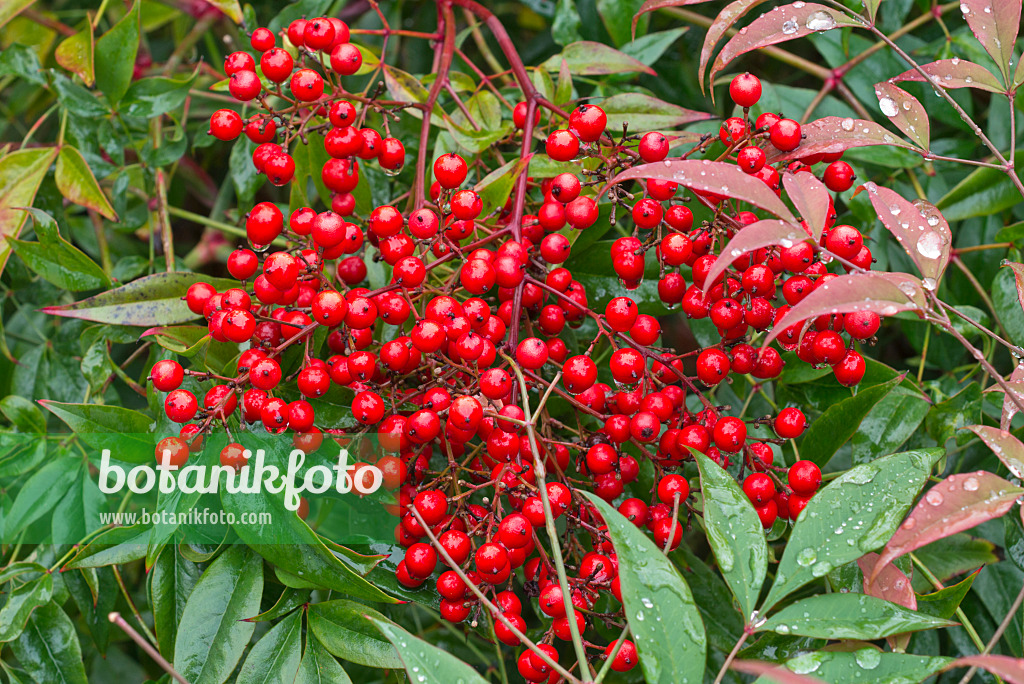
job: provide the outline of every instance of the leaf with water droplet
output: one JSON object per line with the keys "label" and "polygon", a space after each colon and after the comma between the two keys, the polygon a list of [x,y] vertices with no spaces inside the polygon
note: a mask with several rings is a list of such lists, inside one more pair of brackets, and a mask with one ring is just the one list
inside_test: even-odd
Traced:
{"label": "leaf with water droplet", "polygon": [[[922,306],[914,300],[919,298],[915,292],[911,297],[894,281],[893,274],[866,272],[838,277],[817,288],[789,310],[774,326],[762,344],[766,346],[787,328],[820,315],[866,311],[872,311],[886,316],[895,314],[901,311],[919,310]],[[912,285],[916,280],[921,301],[923,297],[920,281],[906,274],[897,274],[903,277],[903,281]]]}
{"label": "leaf with water droplet", "polygon": [[[704,679],[706,644],[705,629],[689,588],[679,571],[647,535],[605,501],[589,492],[581,492],[597,509],[606,524],[619,560],[619,579],[625,614],[633,634],[645,680],[653,684],[699,683]],[[654,606],[646,610],[644,620],[637,620],[637,613],[645,609],[644,597]]]}
{"label": "leaf with water droplet", "polygon": [[819,241],[827,221],[832,202],[827,187],[811,173],[784,173],[783,182],[787,194],[802,218],[806,223],[815,242]]}
{"label": "leaf with water droplet", "polygon": [[798,674],[775,663],[749,660],[734,660],[730,665],[730,669],[752,675],[759,675],[776,684],[820,684],[822,680],[803,674]]}
{"label": "leaf with water droplet", "polygon": [[972,431],[985,443],[1017,479],[1024,479],[1024,444],[1008,431],[983,425],[970,425],[965,428]]}
{"label": "leaf with water droplet", "polygon": [[394,647],[409,677],[409,681],[418,684],[451,684],[457,680],[467,684],[487,684],[487,680],[482,677],[469,665],[463,662],[456,656],[424,640],[412,635],[401,627],[374,612],[365,616],[366,620],[378,629]]}
{"label": "leaf with water droplet", "polygon": [[882,111],[894,125],[923,149],[929,149],[930,139],[930,128],[928,115],[923,106],[917,99],[902,89],[887,81],[882,81],[874,86],[876,95],[879,99],[879,106]]}
{"label": "leaf with water droplet", "polygon": [[913,611],[891,602],[865,594],[851,593],[833,593],[813,596],[793,603],[777,613],[761,627],[761,631],[778,631],[779,626],[786,625],[786,633],[833,640],[840,639],[874,640],[897,634],[952,626],[957,623]]}
{"label": "leaf with water droplet", "polygon": [[[861,466],[856,466],[834,480],[812,497],[794,525],[791,535],[778,567],[775,581],[763,605],[766,610],[792,592],[814,579],[813,566],[807,567],[797,562],[801,551],[808,548],[814,549],[817,563],[826,562],[836,568],[882,546],[896,529],[928,476],[935,461],[945,453],[942,449],[924,449],[890,455]],[[835,529],[843,525],[847,526],[843,534],[835,535]],[[853,545],[847,543],[848,538],[854,540]]]}
{"label": "leaf with water droplet", "polygon": [[868,182],[863,185],[879,218],[915,263],[923,277],[939,281],[948,263],[950,256],[952,237],[948,223],[939,210],[925,200],[908,201],[893,190]]}
{"label": "leaf with water droplet", "polygon": [[887,564],[896,558],[928,544],[1002,516],[1013,506],[1017,498],[1024,494],[1024,490],[991,473],[980,471],[976,473],[963,473],[952,475],[931,488],[913,510],[886,545],[872,572],[872,576],[877,576]]}
{"label": "leaf with water droplet", "polygon": [[[851,652],[845,651],[820,651],[798,656],[785,662],[786,669],[803,674],[810,674],[829,684],[857,684],[878,683],[903,684],[911,682],[921,682],[942,669],[953,659],[941,656],[933,657],[898,653],[882,652],[873,646]],[[773,681],[767,676],[762,676],[753,684],[769,684]]]}
{"label": "leaf with water droplet", "polygon": [[961,9],[964,17],[975,36],[996,63],[1006,83],[1011,82],[1011,64],[1015,42],[1020,28],[1021,4],[1020,0],[961,0]]}
{"label": "leaf with water droplet", "polygon": [[[764,531],[759,518],[750,502],[731,475],[700,452],[691,449],[699,469],[704,500],[704,521],[708,540],[719,562],[719,568],[739,604],[743,615],[748,616],[754,611],[766,573],[769,553]],[[731,558],[728,564],[722,562],[725,557]]]}
{"label": "leaf with water droplet", "polygon": [[996,93],[1001,93],[1005,90],[997,78],[984,67],[976,63],[961,59],[947,59],[924,64],[920,68],[926,75],[922,75],[917,69],[911,69],[891,79],[892,83],[897,83],[906,81],[929,82],[934,86],[946,89],[955,89],[969,87]]}
{"label": "leaf with water droplet", "polygon": [[818,418],[813,420],[800,442],[799,448],[802,458],[813,461],[820,467],[824,467],[845,443],[854,436],[862,422],[877,404],[881,401],[903,381],[906,374],[902,374],[883,383],[860,389],[857,394],[833,404]]}
{"label": "leaf with water droplet", "polygon": [[711,68],[710,78],[713,83],[715,76],[736,58],[751,51],[815,33],[841,27],[861,26],[860,22],[856,21],[849,16],[836,10],[817,3],[807,2],[799,2],[780,6],[774,10],[761,15],[731,39],[722,49]]}
{"label": "leaf with water droplet", "polygon": [[761,180],[743,172],[734,164],[701,160],[688,160],[679,159],[635,166],[609,180],[608,186],[628,180],[655,179],[671,181],[700,192],[721,194],[723,186],[729,188],[728,195],[732,198],[766,210],[787,221],[795,222],[795,218],[778,196]]}
{"label": "leaf with water droplet", "polygon": [[719,255],[705,278],[705,283],[713,283],[735,260],[764,247],[779,245],[791,245],[809,238],[808,234],[798,224],[774,219],[766,219],[750,224],[739,229]]}
{"label": "leaf with water droplet", "polygon": [[834,154],[844,152],[849,149],[868,146],[886,145],[914,150],[919,149],[910,143],[896,138],[883,126],[872,121],[834,116],[828,116],[808,123],[801,128],[803,137],[801,144],[794,151],[784,152],[769,148],[768,155],[769,163],[801,158],[819,154]]}

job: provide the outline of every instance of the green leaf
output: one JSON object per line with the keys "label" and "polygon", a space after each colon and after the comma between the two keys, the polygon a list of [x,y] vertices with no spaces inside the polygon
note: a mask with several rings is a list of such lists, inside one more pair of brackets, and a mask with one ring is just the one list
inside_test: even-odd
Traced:
{"label": "green leaf", "polygon": [[458,682],[462,684],[486,684],[487,680],[481,677],[473,668],[450,653],[439,648],[428,642],[416,637],[385,619],[375,619],[370,616],[370,620],[395,647],[406,670],[410,682],[416,682],[420,684],[448,684],[452,682]]}
{"label": "green leaf", "polygon": [[72,81],[59,72],[51,72],[50,76],[60,102],[70,114],[75,114],[86,119],[93,118],[109,117],[111,113],[105,103],[101,101],[99,93],[95,93]]}
{"label": "green leaf", "polygon": [[336,660],[316,638],[307,637],[306,648],[293,684],[351,684],[351,680],[340,664]]}
{"label": "green leaf", "polygon": [[30,477],[19,491],[12,506],[4,518],[3,536],[5,543],[10,543],[19,532],[52,509],[81,475],[82,465],[81,459],[76,457],[63,457],[50,462]]}
{"label": "green leaf", "polygon": [[150,529],[139,524],[126,527],[115,527],[101,534],[83,548],[65,565],[65,569],[98,567],[123,564],[145,557]]}
{"label": "green leaf", "polygon": [[[1007,174],[1002,170],[981,167],[972,172],[937,202],[936,206],[950,223],[973,217],[995,215],[1020,203],[1022,198]],[[1024,151],[1017,151],[1014,160],[1014,164],[1019,174],[1024,168]]]}
{"label": "green leaf", "polygon": [[94,37],[92,24],[87,19],[85,28],[67,38],[58,45],[54,54],[56,61],[64,68],[79,76],[85,85],[92,86],[95,78],[94,65]]}
{"label": "green leaf", "polygon": [[20,431],[24,433],[31,433],[42,434],[46,432],[46,420],[39,408],[25,398],[15,395],[9,395],[0,400],[0,412]]}
{"label": "green leaf", "polygon": [[32,4],[34,0],[11,0],[0,5],[0,28],[8,22],[22,11]]}
{"label": "green leaf", "polygon": [[231,493],[225,489],[220,492],[225,511],[234,514],[236,520],[259,520],[269,514],[275,522],[274,526],[262,525],[235,524],[234,528],[239,537],[270,563],[315,585],[342,592],[348,595],[372,601],[394,603],[398,601],[380,590],[331,553],[304,521],[285,506],[282,495],[263,491],[256,493]]}
{"label": "green leaf", "polygon": [[43,307],[41,311],[49,314],[117,325],[140,326],[154,326],[184,323],[197,318],[182,299],[191,285],[198,282],[208,282],[220,291],[237,285],[237,281],[209,277],[192,273],[159,273],[141,278],[119,288],[67,305]]}
{"label": "green leaf", "polygon": [[127,90],[131,81],[140,40],[140,14],[139,3],[137,0],[123,18],[96,41],[96,84],[112,104],[119,102]]}
{"label": "green leaf", "polygon": [[619,578],[624,609],[638,652],[641,666],[647,682],[656,683],[701,682],[704,676],[706,645],[705,629],[688,585],[674,565],[646,535],[605,501],[588,492],[582,492],[597,509],[606,524],[619,560]]}
{"label": "green leaf", "polygon": [[111,281],[102,268],[83,252],[62,237],[53,218],[41,210],[32,208],[28,210],[34,220],[39,242],[31,242],[9,239],[9,243],[15,252],[28,267],[48,281],[63,289],[78,291],[109,287]]}
{"label": "green leaf", "polygon": [[[256,191],[262,186],[266,178],[263,174],[258,173],[252,161],[252,155],[255,149],[255,144],[242,135],[233,146],[229,158],[229,171],[240,206],[247,206],[251,204]],[[300,160],[296,158],[296,169],[295,182],[300,182],[299,168]],[[300,153],[305,146],[299,145],[295,152]],[[311,136],[312,141],[319,136]]]}
{"label": "green leaf", "polygon": [[243,24],[243,16],[242,11],[237,0],[207,0],[208,3],[212,5],[225,14],[237,24]]}
{"label": "green leaf", "polygon": [[621,46],[623,52],[628,55],[637,59],[650,67],[687,31],[688,27],[677,28],[648,34]]}
{"label": "green leaf", "polygon": [[179,80],[161,77],[152,77],[138,80],[131,84],[125,94],[121,104],[122,113],[129,116],[145,118],[154,118],[175,110],[182,106],[197,75],[198,69],[188,78]]}
{"label": "green leaf", "polygon": [[402,662],[392,645],[381,637],[372,620],[387,621],[384,616],[362,604],[346,600],[333,600],[314,604],[309,607],[308,616],[309,628],[328,651],[344,660],[371,667],[382,668],[396,668],[401,666]]}
{"label": "green leaf", "polygon": [[239,661],[253,633],[255,624],[244,620],[258,613],[263,587],[263,565],[261,559],[243,546],[231,546],[207,568],[197,583],[187,602],[179,625],[174,650],[174,668],[192,684],[222,683],[226,680]]}
{"label": "green leaf", "polygon": [[693,450],[700,471],[701,488],[704,498],[704,521],[708,539],[720,569],[735,597],[745,620],[753,613],[766,575],[769,553],[763,527],[749,500],[731,475],[700,452]]}
{"label": "green leaf", "polygon": [[58,153],[56,148],[28,148],[5,154],[0,160],[0,272],[1,274],[10,254],[10,248],[7,238],[17,238],[27,219],[27,213],[20,207],[28,207],[32,205],[39,187],[47,171]]}
{"label": "green leaf", "polygon": [[154,457],[153,440],[149,438],[154,421],[143,414],[120,406],[89,404],[74,404],[40,400],[41,404],[65,423],[88,444],[97,449],[111,448],[112,458],[133,463],[149,463]]}
{"label": "green leaf", "polygon": [[475,185],[474,189],[479,195],[483,205],[480,216],[486,216],[503,207],[511,193],[516,181],[526,167],[520,158],[506,163],[488,174]]}
{"label": "green leaf", "polygon": [[932,406],[925,418],[925,427],[928,434],[940,445],[944,445],[948,440],[956,435],[965,442],[972,438],[970,434],[963,432],[957,435],[960,428],[979,423],[981,419],[982,392],[978,383],[971,383],[962,390],[948,399]]}
{"label": "green leaf", "polygon": [[[620,48],[632,40],[631,24],[633,19],[643,4],[643,0],[596,0],[596,8],[604,26],[616,46]],[[649,22],[649,16],[644,16],[638,23],[637,35],[643,35]]]}
{"label": "green leaf", "polygon": [[640,72],[655,75],[654,71],[643,63],[609,46],[600,43],[588,41],[578,41],[566,46],[562,52],[551,57],[542,64],[542,68],[552,72],[560,72],[562,60],[566,61],[572,74],[576,76],[598,76],[611,74]]}
{"label": "green leaf", "polygon": [[628,123],[631,132],[674,128],[710,118],[709,114],[686,109],[642,93],[620,93],[606,99],[601,104],[608,118],[607,127],[609,131],[621,133],[623,123]]}
{"label": "green leaf", "polygon": [[[921,682],[944,668],[953,659],[946,657],[933,657],[896,653],[882,652],[875,647],[871,646],[850,652],[823,650],[798,656],[785,661],[784,666],[794,673],[810,675],[816,679],[831,684],[859,684],[866,681],[875,684],[899,684],[909,682]],[[757,679],[755,684],[775,684],[776,680],[768,674]]]}
{"label": "green leaf", "polygon": [[957,609],[971,588],[980,571],[980,567],[979,570],[969,575],[963,580],[956,584],[935,592],[916,596],[918,611],[930,615],[944,619],[951,619],[955,614]]}
{"label": "green leaf", "polygon": [[9,75],[18,76],[38,85],[44,85],[46,81],[42,74],[42,67],[36,54],[32,49],[25,45],[13,44],[0,51],[0,75]]}
{"label": "green leaf", "polygon": [[937,460],[944,455],[944,450],[932,448],[895,454],[853,468],[834,480],[811,499],[795,523],[776,573],[775,581],[762,605],[766,610],[804,584],[885,545],[902,521]]}
{"label": "green leaf", "polygon": [[0,584],[6,583],[12,579],[26,573],[30,573],[39,574],[48,572],[47,568],[39,563],[27,561],[20,561],[9,564],[0,571]]}
{"label": "green leaf", "polygon": [[895,634],[952,626],[956,624],[947,620],[916,612],[882,599],[858,593],[834,593],[813,596],[794,603],[775,614],[760,629],[778,633],[823,638],[831,640],[846,639],[875,640]]}
{"label": "green leaf", "polygon": [[801,457],[815,463],[820,467],[824,467],[846,441],[853,437],[864,419],[880,401],[904,380],[902,374],[882,384],[862,389],[856,395],[830,406],[822,415],[811,422],[810,426],[799,443]]}
{"label": "green leaf", "polygon": [[158,557],[147,577],[147,589],[153,616],[154,628],[160,652],[169,660],[173,660],[177,629],[183,615],[186,603],[201,575],[201,569],[199,565],[184,558],[176,545],[167,545]]}
{"label": "green leaf", "polygon": [[4,606],[0,611],[0,643],[10,641],[18,637],[24,629],[32,612],[40,606],[49,602],[52,594],[53,586],[52,575],[44,574],[38,578],[25,583],[10,592]]}
{"label": "green leaf", "polygon": [[901,447],[917,430],[931,407],[925,396],[904,386],[899,386],[875,406],[861,423],[852,440],[852,456],[854,465],[868,462],[878,457],[892,453]]}
{"label": "green leaf", "polygon": [[574,42],[582,40],[579,30],[582,22],[576,8],[576,3],[571,0],[558,0],[552,21],[551,32],[553,40],[558,44],[564,47]]}
{"label": "green leaf", "polygon": [[280,621],[253,646],[241,667],[235,682],[239,684],[274,684],[278,682],[291,682],[295,677],[299,667],[301,655],[302,612],[295,612]]}
{"label": "green leaf", "polygon": [[86,684],[87,680],[77,633],[74,625],[59,605],[51,601],[34,611],[20,637],[11,643],[11,649],[21,666],[35,681],[53,684]]}

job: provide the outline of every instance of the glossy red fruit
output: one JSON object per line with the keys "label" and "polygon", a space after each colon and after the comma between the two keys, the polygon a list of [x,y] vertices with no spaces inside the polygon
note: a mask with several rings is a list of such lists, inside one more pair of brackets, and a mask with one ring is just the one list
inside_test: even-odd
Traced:
{"label": "glossy red fruit", "polygon": [[783,152],[792,151],[798,147],[802,138],[802,133],[800,124],[792,119],[781,119],[772,125],[769,131],[769,139],[773,146]]}
{"label": "glossy red fruit", "polygon": [[794,439],[800,436],[803,432],[806,426],[806,417],[800,409],[792,407],[788,407],[781,410],[776,417],[773,424],[776,434],[785,439]]}
{"label": "glossy red fruit", "polygon": [[762,86],[759,78],[749,73],[745,73],[736,76],[731,82],[729,88],[730,97],[738,106],[746,108],[752,107],[759,101],[762,91]]}
{"label": "glossy red fruit", "polygon": [[806,460],[799,460],[790,467],[788,473],[788,482],[791,488],[799,494],[806,495],[814,494],[822,480],[820,468],[813,462]]}

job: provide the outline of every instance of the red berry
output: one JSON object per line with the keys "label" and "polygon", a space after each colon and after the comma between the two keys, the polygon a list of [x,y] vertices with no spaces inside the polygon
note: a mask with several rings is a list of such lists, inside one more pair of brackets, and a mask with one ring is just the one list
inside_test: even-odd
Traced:
{"label": "red berry", "polygon": [[856,177],[851,166],[847,163],[843,161],[834,161],[826,167],[823,176],[823,180],[826,186],[834,192],[843,192],[851,188]]}
{"label": "red berry", "polygon": [[799,494],[807,495],[813,494],[821,483],[821,472],[818,466],[813,462],[806,460],[800,460],[790,466],[788,474],[788,481],[791,488]]}
{"label": "red berry", "polygon": [[731,82],[729,89],[730,95],[733,100],[738,106],[746,108],[752,107],[759,101],[762,91],[761,81],[755,76],[749,73],[745,73],[736,76]]}
{"label": "red berry", "polygon": [[154,388],[163,392],[169,392],[177,389],[182,383],[184,376],[184,370],[178,362],[173,360],[163,360],[155,363],[151,370],[150,377],[153,382]]}
{"label": "red berry", "polygon": [[800,436],[803,432],[806,426],[806,419],[802,411],[797,408],[789,407],[781,410],[775,419],[773,424],[776,434],[785,439],[794,439]]}
{"label": "red berry", "polygon": [[458,154],[451,152],[436,159],[433,166],[434,175],[441,186],[447,189],[454,189],[461,185],[466,179],[468,172],[468,167],[464,159]]}
{"label": "red berry", "polygon": [[607,117],[603,109],[594,105],[582,104],[572,111],[569,118],[570,128],[574,130],[581,140],[588,142],[593,142],[599,139],[605,130],[607,123]]}
{"label": "red berry", "polygon": [[800,124],[793,120],[789,119],[781,119],[772,125],[769,131],[769,138],[771,143],[779,150],[785,152],[794,150],[799,146],[802,136]]}
{"label": "red berry", "polygon": [[210,134],[223,141],[228,141],[236,139],[242,131],[243,127],[243,122],[240,115],[232,110],[224,109],[215,111],[211,116],[210,125]]}
{"label": "red berry", "polygon": [[570,131],[562,129],[553,131],[548,137],[546,143],[546,154],[551,158],[557,161],[569,161],[575,158],[579,152],[580,146],[580,142],[578,137]]}

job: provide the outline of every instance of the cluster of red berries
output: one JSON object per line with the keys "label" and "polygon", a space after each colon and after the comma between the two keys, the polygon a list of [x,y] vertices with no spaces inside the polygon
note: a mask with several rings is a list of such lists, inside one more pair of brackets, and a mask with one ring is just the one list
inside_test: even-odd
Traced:
{"label": "cluster of red berries", "polygon": [[[522,598],[537,602],[534,613],[550,621],[540,648],[557,660],[553,643],[608,617],[593,611],[602,593],[620,599],[616,553],[599,515],[577,492],[585,485],[611,503],[631,491],[646,458],[656,474],[653,492],[621,500],[618,510],[666,549],[680,545],[690,516],[693,449],[728,469],[736,458],[743,489],[766,528],[798,516],[821,483],[821,471],[809,460],[778,467],[773,446],[801,436],[808,421],[796,407],[754,421],[732,416],[708,398],[733,373],[771,381],[784,367],[780,351],[756,340],[809,293],[838,275],[829,268],[869,269],[873,259],[858,229],[836,223],[833,209],[819,244],[809,240],[738,255],[713,283],[707,278],[728,239],[759,218],[724,196],[700,191],[685,199],[677,183],[650,179],[625,201],[634,231],[611,244],[613,268],[628,291],[642,283],[649,251],[657,262],[659,298],[694,319],[709,318],[721,341],[695,353],[695,375],[688,375],[683,355],[657,346],[662,326],[629,296],[613,297],[601,312],[591,309],[586,288],[567,267],[575,232],[593,227],[599,218],[597,184],[618,168],[668,160],[673,141],[660,131],[611,139],[601,106],[581,104],[564,121],[554,116],[544,149],[556,161],[598,157],[599,169],[528,181],[529,194],[484,216],[481,195],[463,185],[483,173],[455,152],[435,159],[429,201],[407,213],[392,205],[377,206],[365,217],[356,216],[352,191],[360,181],[358,161],[376,158],[385,170],[402,167],[403,143],[359,125],[369,108],[355,106],[336,77],[357,72],[362,58],[342,21],[324,18],[295,21],[287,28],[288,52],[266,28],[251,34],[263,77],[275,85],[264,91],[250,53],[233,53],[226,62],[230,92],[242,102],[258,98],[266,111],[245,122],[231,109],[214,113],[210,133],[225,141],[244,133],[257,145],[253,164],[276,185],[288,184],[295,173],[289,146],[320,134],[329,157],[320,174],[333,196],[330,208],[299,207],[287,215],[271,200],[255,204],[244,219],[250,246],[233,251],[227,269],[242,285],[219,293],[205,282],[191,286],[185,298],[191,311],[205,319],[214,341],[245,346],[230,379],[192,374],[213,383],[202,405],[181,383],[188,372],[174,360],[154,364],[151,377],[171,420],[185,424],[180,434],[161,443],[181,466],[216,424],[261,425],[269,432],[293,432],[296,446],[311,453],[323,443],[315,406],[333,386],[348,390],[359,431],[375,434],[381,451],[374,460],[397,499],[395,539],[407,550],[395,574],[411,590],[434,578],[444,619],[460,623],[482,610],[472,584],[501,609],[495,636],[511,646],[526,627]],[[815,155],[785,165],[768,163],[769,153],[800,151],[800,124],[768,113],[751,122],[745,110],[759,102],[761,83],[746,73],[733,80],[729,93],[745,115],[725,120],[718,138],[728,147],[722,156],[782,195],[781,173],[806,173],[825,162],[824,183],[837,193],[852,186],[852,169],[835,156]],[[876,314],[828,315],[790,326],[778,336],[778,345],[809,364],[831,366],[840,384],[855,385],[866,368],[855,343],[872,338],[881,323]],[[546,501],[579,542],[567,548],[570,596],[566,602],[548,554],[538,554]],[[305,345],[301,365],[291,374],[302,398],[286,402],[281,354],[293,344]],[[577,411],[579,430],[535,412],[552,393]],[[547,662],[525,649],[517,667],[527,681],[558,680]],[[583,353],[571,353],[561,334],[592,323],[593,338]],[[390,283],[373,290],[363,286],[370,257],[390,267]],[[626,641],[611,664],[625,671],[637,663],[634,644]],[[231,443],[220,456],[224,465],[243,466],[240,445]],[[520,102],[511,113],[515,128],[523,131],[530,108]],[[689,199],[711,209],[713,217],[696,225]],[[311,342],[318,329],[328,330],[323,351]],[[547,473],[544,492],[538,486],[538,465]],[[772,433],[758,439],[751,431],[770,426]]]}

